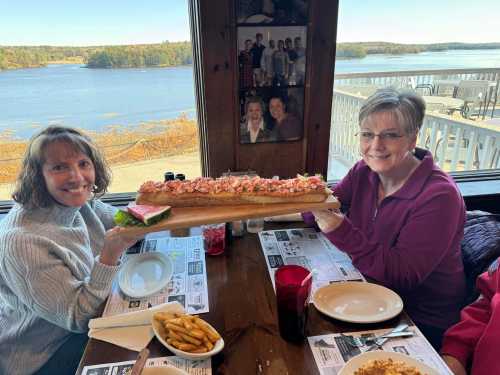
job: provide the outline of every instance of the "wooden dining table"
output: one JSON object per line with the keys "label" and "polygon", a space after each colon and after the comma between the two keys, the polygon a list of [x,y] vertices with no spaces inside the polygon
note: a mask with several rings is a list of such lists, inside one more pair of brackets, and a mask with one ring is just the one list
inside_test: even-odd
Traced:
{"label": "wooden dining table", "polygon": [[[225,340],[225,346],[222,352],[212,357],[212,374],[286,374],[291,375],[320,374],[307,340],[299,343],[290,343],[281,338],[279,333],[276,297],[257,234],[246,233],[243,237],[233,238],[222,255],[206,258],[209,304],[209,312],[199,315],[216,328]],[[405,312],[388,321],[372,324],[355,324],[342,322],[325,316],[309,304],[306,336],[343,332],[351,332],[394,327],[403,322],[412,324]],[[138,353],[92,338],[88,342],[76,374],[81,374],[84,366],[132,360],[136,359]],[[148,346],[151,352],[150,357],[161,357],[173,355],[154,337]],[[266,223],[265,230],[270,230],[303,227],[304,223]]]}

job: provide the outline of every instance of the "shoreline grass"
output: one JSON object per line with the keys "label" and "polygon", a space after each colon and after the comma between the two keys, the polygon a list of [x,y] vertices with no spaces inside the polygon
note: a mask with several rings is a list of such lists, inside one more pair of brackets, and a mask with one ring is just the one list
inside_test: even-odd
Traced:
{"label": "shoreline grass", "polygon": [[[103,153],[110,167],[163,158],[171,156],[199,152],[198,128],[195,120],[189,119],[185,113],[174,119],[143,122],[133,127],[127,127],[120,125],[108,125],[101,132],[82,130],[85,134],[91,137]],[[19,141],[14,139],[10,133],[0,134],[0,184],[12,184],[16,179],[20,169],[22,158],[28,144],[28,140]]]}

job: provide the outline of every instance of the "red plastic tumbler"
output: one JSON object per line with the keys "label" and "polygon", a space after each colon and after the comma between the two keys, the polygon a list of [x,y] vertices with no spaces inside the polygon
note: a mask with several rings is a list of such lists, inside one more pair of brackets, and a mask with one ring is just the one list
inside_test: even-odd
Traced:
{"label": "red plastic tumbler", "polygon": [[207,255],[219,255],[224,253],[226,241],[225,238],[225,222],[220,224],[208,224],[202,226],[202,230],[204,241],[205,251]]}
{"label": "red plastic tumbler", "polygon": [[297,265],[287,265],[279,268],[275,273],[275,283],[277,299],[279,328],[281,337],[287,341],[298,342],[304,340],[307,321],[308,309],[308,304],[312,283],[312,273],[307,269]]}

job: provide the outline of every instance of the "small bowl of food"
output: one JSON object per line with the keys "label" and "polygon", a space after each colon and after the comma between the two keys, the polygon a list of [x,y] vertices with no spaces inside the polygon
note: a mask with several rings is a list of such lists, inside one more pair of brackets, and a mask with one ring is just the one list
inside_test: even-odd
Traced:
{"label": "small bowl of food", "polygon": [[153,315],[152,322],[153,330],[158,340],[168,349],[177,356],[188,359],[199,360],[208,358],[220,352],[224,346],[224,341],[218,332],[208,323],[199,317],[186,314],[175,314],[158,312]]}
{"label": "small bowl of food", "polygon": [[424,363],[407,355],[401,353],[381,351],[365,352],[350,359],[339,372],[338,375],[378,375],[382,374],[401,375],[439,375],[437,371]]}

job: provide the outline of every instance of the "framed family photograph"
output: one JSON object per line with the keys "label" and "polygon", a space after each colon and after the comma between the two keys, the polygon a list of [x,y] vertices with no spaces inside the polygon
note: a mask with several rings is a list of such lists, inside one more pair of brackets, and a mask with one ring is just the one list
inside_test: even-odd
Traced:
{"label": "framed family photograph", "polygon": [[300,0],[236,0],[238,82],[240,110],[239,123],[239,140],[241,144],[268,142],[284,142],[301,140],[303,136],[304,102],[304,86],[306,81],[308,1]]}
{"label": "framed family photograph", "polygon": [[303,135],[303,127],[304,103],[303,88],[270,88],[264,87],[244,92],[240,102],[240,143],[245,144],[251,143],[270,142],[296,141],[301,139]]}
{"label": "framed family photograph", "polygon": [[307,30],[305,26],[273,27],[238,27],[238,47],[239,87],[241,91],[255,87],[272,86],[301,86],[305,83],[306,61],[306,52]]}

